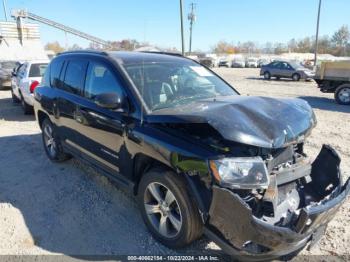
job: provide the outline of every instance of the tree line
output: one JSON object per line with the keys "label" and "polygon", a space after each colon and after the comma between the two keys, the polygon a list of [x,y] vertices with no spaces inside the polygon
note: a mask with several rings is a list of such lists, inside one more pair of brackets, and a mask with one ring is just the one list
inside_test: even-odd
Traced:
{"label": "tree line", "polygon": [[[216,45],[212,47],[212,52],[220,54],[249,53],[255,53],[278,54],[288,52],[309,53],[313,53],[315,50],[315,37],[305,37],[305,38],[297,40],[294,38],[290,40],[286,43],[276,43],[268,42],[261,46],[253,41],[249,41],[242,43],[235,44],[224,41],[219,41]],[[342,25],[331,37],[327,35],[319,37],[318,44],[318,53],[325,54],[331,54],[337,56],[350,56],[350,34],[349,29],[347,25]]]}
{"label": "tree line", "polygon": [[[108,41],[108,47],[104,47],[104,48],[100,45],[96,43],[90,43],[88,49],[101,50],[99,49],[114,51],[118,50],[127,51],[131,51],[136,49],[147,44],[148,43],[141,43],[136,40],[132,39],[123,39],[125,40],[117,41]],[[45,49],[54,51],[56,54],[65,51],[76,50],[80,50],[85,49],[80,46],[76,44],[71,45],[73,46],[62,47],[58,41],[53,41],[55,42],[50,42],[45,45]]]}

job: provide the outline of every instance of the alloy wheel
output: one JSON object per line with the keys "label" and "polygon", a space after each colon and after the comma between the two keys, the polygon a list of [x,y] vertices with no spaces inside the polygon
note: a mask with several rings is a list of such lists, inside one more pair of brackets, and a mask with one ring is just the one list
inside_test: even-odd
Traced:
{"label": "alloy wheel", "polygon": [[176,237],[179,233],[182,227],[182,217],[180,208],[178,202],[173,194],[167,187],[162,184],[157,182],[153,182],[148,185],[145,191],[144,196],[144,204],[147,216],[150,222],[154,228],[158,233],[164,237],[169,238]]}
{"label": "alloy wheel", "polygon": [[299,81],[300,77],[298,74],[293,74],[292,79],[295,81]]}
{"label": "alloy wheel", "polygon": [[349,103],[350,101],[350,88],[344,88],[340,90],[338,94],[339,100],[344,103]]}
{"label": "alloy wheel", "polygon": [[53,135],[53,131],[51,126],[46,124],[43,130],[44,139],[45,145],[51,157],[55,157],[56,155],[57,150],[56,147],[56,143],[55,139]]}

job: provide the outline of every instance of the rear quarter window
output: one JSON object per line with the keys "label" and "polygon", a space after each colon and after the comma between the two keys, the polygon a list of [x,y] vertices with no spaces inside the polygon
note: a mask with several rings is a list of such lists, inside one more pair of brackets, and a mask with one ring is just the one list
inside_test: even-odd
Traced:
{"label": "rear quarter window", "polygon": [[59,88],[60,86],[60,75],[62,70],[63,62],[65,61],[56,59],[52,61],[50,65],[50,85],[53,87]]}

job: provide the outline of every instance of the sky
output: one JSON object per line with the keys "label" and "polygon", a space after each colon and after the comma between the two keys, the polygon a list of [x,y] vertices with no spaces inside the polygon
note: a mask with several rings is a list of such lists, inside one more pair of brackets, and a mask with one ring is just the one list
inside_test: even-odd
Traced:
{"label": "sky", "polygon": [[[268,42],[286,42],[292,38],[299,39],[308,36],[315,35],[317,11],[319,0],[193,0],[183,0],[184,12],[185,45],[187,51],[189,38],[189,23],[187,16],[190,10],[190,3],[196,3],[196,13],[197,19],[193,28],[193,50],[209,51],[219,40],[236,43],[250,40],[260,44]],[[179,0],[50,0],[6,0],[8,10],[24,8],[33,13],[58,22],[106,40],[135,39],[142,42],[147,42],[162,47],[175,47],[180,50],[181,44],[179,9]],[[331,35],[344,24],[350,25],[350,0],[322,0],[320,35]],[[77,44],[83,47],[88,47],[89,41],[70,35],[66,38],[63,32],[44,25],[40,25],[43,44],[58,40],[63,46]],[[5,17],[1,7],[0,12],[0,20],[4,20]]]}

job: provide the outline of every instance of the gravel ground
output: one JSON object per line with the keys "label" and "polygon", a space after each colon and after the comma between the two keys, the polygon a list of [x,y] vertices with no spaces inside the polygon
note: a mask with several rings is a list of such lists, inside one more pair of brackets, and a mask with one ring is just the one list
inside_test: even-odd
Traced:
{"label": "gravel ground", "polygon": [[[133,196],[116,187],[92,169],[74,159],[62,164],[53,164],[46,157],[42,147],[40,131],[33,116],[24,116],[19,106],[12,104],[9,91],[0,91],[0,255],[43,254],[87,255],[138,254],[142,255],[153,254],[174,254],[178,255],[195,254],[217,254],[221,252],[214,243],[203,237],[187,248],[175,251],[166,248],[152,238],[143,223]],[[332,94],[321,94],[313,82],[294,82],[286,80],[266,81],[258,78],[258,69],[228,69],[215,69],[222,76],[236,87],[240,94],[279,97],[297,97],[307,100],[315,111],[319,123],[306,144],[306,150],[312,157],[316,156],[323,143],[332,144],[343,159],[341,166],[345,177],[350,176],[350,107],[337,105],[334,101]],[[350,254],[350,201],[347,201],[335,218],[329,225],[326,235],[321,240],[311,251],[304,250],[302,254],[335,255],[339,257]]]}

